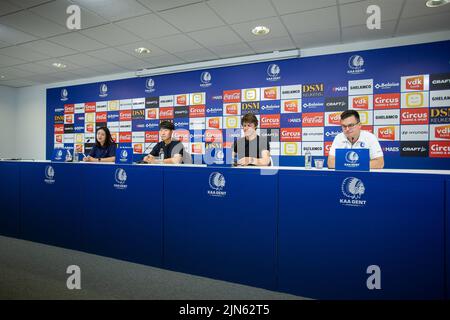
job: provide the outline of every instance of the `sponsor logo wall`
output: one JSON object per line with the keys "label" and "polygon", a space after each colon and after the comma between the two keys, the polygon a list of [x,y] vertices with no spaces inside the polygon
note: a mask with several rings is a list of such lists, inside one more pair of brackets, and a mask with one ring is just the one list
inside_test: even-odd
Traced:
{"label": "sponsor logo wall", "polygon": [[[343,68],[347,81],[291,81],[296,78],[290,75],[288,83],[284,79],[290,70],[277,63],[261,64],[261,79],[252,76],[245,82],[252,85],[252,80],[265,85],[245,87],[241,85],[222,87],[213,70],[199,72],[197,90],[185,92],[166,92],[157,96],[159,86],[158,77],[146,80],[140,97],[121,99],[114,95],[114,89],[111,85],[97,84],[99,101],[77,101],[71,105],[71,93],[76,87],[51,89],[58,91],[58,101],[48,107],[51,111],[49,120],[52,124],[51,147],[74,147],[87,153],[95,141],[94,132],[101,124],[109,127],[119,147],[132,145],[135,154],[149,153],[148,145],[158,142],[158,124],[163,120],[173,121],[175,128],[174,136],[182,142],[191,154],[202,155],[214,143],[226,147],[232,147],[232,139],[236,139],[241,127],[240,118],[247,113],[253,113],[259,119],[259,135],[268,136],[275,132],[270,141],[277,148],[273,153],[289,157],[299,157],[309,151],[315,156],[327,156],[334,137],[341,132],[339,115],[348,108],[360,112],[363,129],[375,133],[385,151],[385,157],[450,158],[450,73],[438,73],[420,74],[404,72],[396,77],[370,77],[368,65],[371,61],[362,54],[354,55],[350,53],[347,58],[348,63]],[[313,79],[321,79],[316,73]],[[233,134],[226,133],[234,129]]]}

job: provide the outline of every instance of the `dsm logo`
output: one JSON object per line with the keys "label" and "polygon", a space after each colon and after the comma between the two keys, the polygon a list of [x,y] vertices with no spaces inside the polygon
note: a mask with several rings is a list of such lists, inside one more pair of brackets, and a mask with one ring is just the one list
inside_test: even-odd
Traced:
{"label": "dsm logo", "polygon": [[61,101],[67,101],[68,99],[68,90],[64,88],[64,89],[61,90]]}
{"label": "dsm logo", "polygon": [[266,80],[271,81],[276,81],[280,80],[280,71],[281,73],[280,67],[276,64],[270,64],[267,69],[267,73],[268,77],[267,76]]}
{"label": "dsm logo", "polygon": [[45,180],[44,178],[45,183],[50,184],[54,184],[55,182],[55,172],[53,167],[49,165],[50,166],[46,166],[45,171]]}
{"label": "dsm logo", "polygon": [[210,73],[206,71],[204,72],[202,72],[200,78],[201,82],[200,86],[203,87],[208,87],[212,85],[211,80],[212,78]]}
{"label": "dsm logo", "polygon": [[359,158],[358,154],[357,153],[353,151],[349,151],[348,153],[347,151],[345,158],[348,163],[354,164],[358,162]]}
{"label": "dsm logo", "polygon": [[102,84],[100,87],[100,92],[99,96],[102,97],[106,97],[108,94],[108,88],[106,84]]}
{"label": "dsm logo", "polygon": [[146,81],[145,85],[146,89],[145,92],[154,92],[155,90],[155,82],[152,78],[148,78]]}
{"label": "dsm logo", "polygon": [[127,180],[127,174],[125,170],[121,168],[117,168],[119,169],[116,169],[114,177],[116,182],[116,184],[114,184],[114,188],[118,189],[119,190],[123,190],[127,188],[126,182]]}
{"label": "dsm logo", "polygon": [[210,190],[207,191],[208,195],[218,197],[222,197],[226,196],[226,191],[222,191],[225,187],[226,181],[224,175],[218,172],[214,172],[210,174],[209,179],[209,184]]}
{"label": "dsm logo", "polygon": [[366,200],[361,200],[361,199],[365,193],[365,187],[363,181],[355,177],[348,177],[343,180],[341,187],[341,191],[344,197],[340,199],[340,204],[347,206],[352,206],[361,207],[366,205]]}
{"label": "dsm logo", "polygon": [[365,62],[364,61],[363,57],[358,55],[353,55],[349,58],[348,63],[348,65],[350,69],[346,72],[349,74],[360,74],[364,72],[365,70],[363,67]]}

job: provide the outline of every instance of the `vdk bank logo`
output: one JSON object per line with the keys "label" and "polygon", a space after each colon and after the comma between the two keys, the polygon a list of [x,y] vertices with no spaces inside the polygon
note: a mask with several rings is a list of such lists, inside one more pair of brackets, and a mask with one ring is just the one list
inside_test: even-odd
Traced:
{"label": "vdk bank logo", "polygon": [[203,71],[200,77],[201,82],[200,87],[204,87],[204,88],[208,87],[212,85],[211,80],[212,78],[210,73],[206,71],[204,73]]}
{"label": "vdk bank logo", "polygon": [[100,92],[99,96],[102,97],[106,97],[108,95],[107,91],[108,93],[108,88],[106,84],[102,84],[100,87]]}
{"label": "vdk bank logo", "polygon": [[218,172],[214,172],[210,174],[209,178],[209,182],[210,190],[207,191],[208,195],[218,197],[222,197],[226,196],[226,191],[222,191],[225,187],[225,183],[226,183],[224,175]]}
{"label": "vdk bank logo", "polygon": [[118,189],[119,190],[123,190],[127,188],[127,185],[125,184],[127,180],[127,175],[125,170],[121,168],[117,168],[115,172],[115,181],[118,183],[114,184],[114,188]]}
{"label": "vdk bank logo", "polygon": [[360,74],[364,72],[366,70],[363,68],[364,64],[364,60],[362,56],[356,55],[354,55],[350,57],[348,61],[348,65],[350,69],[346,72],[349,74]]}
{"label": "vdk bank logo", "polygon": [[68,90],[64,88],[64,89],[61,90],[61,101],[67,101],[68,99]]}
{"label": "vdk bank logo", "polygon": [[339,200],[342,205],[348,206],[352,206],[361,207],[366,205],[366,200],[361,200],[361,199],[365,192],[365,187],[362,181],[355,177],[348,177],[343,180],[341,187],[341,190],[344,197]]}
{"label": "vdk bank logo", "polygon": [[271,81],[277,81],[281,79],[280,75],[279,77],[281,71],[279,66],[276,64],[270,64],[267,69],[267,73],[268,77],[267,76],[266,80]]}
{"label": "vdk bank logo", "polygon": [[49,165],[50,166],[46,166],[45,171],[45,180],[44,178],[45,183],[50,184],[54,184],[55,182],[55,172],[53,167]]}
{"label": "vdk bank logo", "polygon": [[145,92],[150,93],[150,92],[154,92],[155,90],[155,82],[152,78],[148,78],[146,81],[145,86],[146,87]]}

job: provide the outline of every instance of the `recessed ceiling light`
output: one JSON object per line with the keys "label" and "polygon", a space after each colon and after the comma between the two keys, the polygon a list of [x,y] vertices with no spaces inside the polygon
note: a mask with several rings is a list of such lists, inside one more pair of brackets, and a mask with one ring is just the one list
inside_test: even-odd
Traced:
{"label": "recessed ceiling light", "polygon": [[62,69],[67,67],[65,64],[57,62],[56,62],[52,64],[54,67]]}
{"label": "recessed ceiling light", "polygon": [[137,53],[142,55],[147,54],[149,54],[151,52],[150,49],[143,47],[138,47],[140,48],[136,48],[135,51]]}
{"label": "recessed ceiling light", "polygon": [[255,35],[264,35],[269,33],[270,31],[270,29],[268,27],[264,26],[257,26],[252,29],[252,33]]}
{"label": "recessed ceiling light", "polygon": [[5,77],[6,76],[0,75],[0,79],[4,79]]}
{"label": "recessed ceiling light", "polygon": [[449,3],[450,3],[450,0],[429,0],[426,2],[426,6],[431,8],[438,7],[445,5]]}

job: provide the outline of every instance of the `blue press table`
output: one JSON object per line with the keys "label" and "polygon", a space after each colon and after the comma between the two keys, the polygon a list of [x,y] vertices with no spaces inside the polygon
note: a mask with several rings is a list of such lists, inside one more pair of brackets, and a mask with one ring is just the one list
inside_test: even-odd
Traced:
{"label": "blue press table", "polygon": [[[367,173],[349,173],[326,170],[304,170],[297,168],[273,168],[269,169],[190,166],[130,165],[34,162],[0,162],[0,201],[0,234],[88,252],[168,269],[321,299],[446,299],[450,282],[447,276],[450,264],[446,250],[449,246],[450,171],[385,170]],[[367,289],[367,268],[372,265],[380,266],[381,274],[381,290]],[[222,173],[226,184],[217,191],[210,178],[213,172]],[[125,169],[126,180],[117,175],[118,169]],[[48,175],[48,165],[53,168],[54,175]]]}

